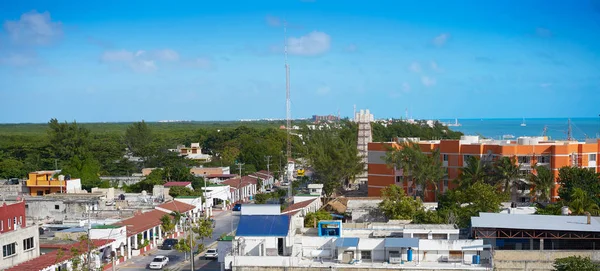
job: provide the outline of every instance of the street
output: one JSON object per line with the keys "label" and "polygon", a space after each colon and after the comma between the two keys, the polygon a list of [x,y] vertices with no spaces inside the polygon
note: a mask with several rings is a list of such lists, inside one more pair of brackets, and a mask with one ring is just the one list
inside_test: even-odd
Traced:
{"label": "street", "polygon": [[[125,270],[129,271],[142,270],[147,270],[147,266],[155,256],[162,255],[169,257],[169,263],[166,267],[166,269],[173,270],[190,270],[189,261],[184,264],[184,253],[173,250],[166,250],[154,249],[143,255],[134,257],[121,265],[117,266],[117,270]],[[216,241],[223,233],[227,234],[236,229],[239,221],[239,215],[232,215],[232,211],[226,211],[224,212],[215,212],[213,219],[216,221],[212,238],[204,240],[204,244],[207,246]],[[194,269],[198,270],[202,267],[202,270],[220,270],[220,264],[215,260],[209,260],[199,259],[196,257]]]}

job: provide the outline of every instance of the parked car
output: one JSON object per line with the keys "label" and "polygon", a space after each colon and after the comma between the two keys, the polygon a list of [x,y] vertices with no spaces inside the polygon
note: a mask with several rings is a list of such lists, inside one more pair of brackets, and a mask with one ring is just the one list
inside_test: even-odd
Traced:
{"label": "parked car", "polygon": [[170,250],[174,249],[175,245],[179,242],[178,241],[177,239],[167,239],[165,240],[164,240],[161,246],[161,249],[164,250]]}
{"label": "parked car", "polygon": [[205,259],[217,259],[218,257],[218,253],[216,249],[208,249],[206,253],[205,254]]}
{"label": "parked car", "polygon": [[237,204],[233,207],[232,211],[241,211],[241,204]]}
{"label": "parked car", "polygon": [[149,268],[152,269],[161,269],[165,267],[168,263],[169,262],[169,258],[161,255],[162,256],[156,256],[149,265]]}

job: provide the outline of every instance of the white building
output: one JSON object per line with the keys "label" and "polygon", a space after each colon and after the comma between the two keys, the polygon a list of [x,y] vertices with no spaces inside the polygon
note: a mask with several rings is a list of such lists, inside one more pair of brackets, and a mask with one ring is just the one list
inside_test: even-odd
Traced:
{"label": "white building", "polygon": [[[232,242],[232,247],[223,260],[223,268],[242,267],[264,268],[275,267],[283,268],[290,267],[302,267],[307,269],[322,270],[322,268],[362,268],[385,269],[416,268],[442,270],[446,269],[463,270],[488,270],[487,260],[490,256],[483,251],[483,241],[459,239],[459,229],[452,225],[411,225],[392,224],[375,226],[368,224],[364,226],[353,224],[344,225],[341,221],[320,221],[317,228],[303,228],[303,218],[282,216],[242,216],[236,236]],[[477,264],[481,258],[485,258],[485,265]]]}
{"label": "white building", "polygon": [[37,257],[40,255],[39,242],[39,231],[37,226],[33,226],[25,228],[15,225],[15,229],[4,233],[0,233],[0,245],[2,245],[2,257],[0,257],[0,271]]}

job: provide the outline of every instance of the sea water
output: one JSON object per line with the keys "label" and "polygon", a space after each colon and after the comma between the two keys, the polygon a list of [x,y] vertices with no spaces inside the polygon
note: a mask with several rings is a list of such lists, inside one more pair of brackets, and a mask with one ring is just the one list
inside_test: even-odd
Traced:
{"label": "sea water", "polygon": [[[487,138],[500,139],[505,136],[513,136],[516,138],[522,136],[541,136],[545,133],[551,139],[559,140],[567,138],[569,127],[569,118],[547,118],[525,119],[458,119],[460,126],[449,127],[450,129],[462,132],[466,135],[479,135]],[[584,140],[587,138],[597,138],[600,132],[600,118],[570,118],[571,130],[571,138],[579,140]],[[447,123],[454,123],[455,119],[445,119],[440,121]],[[520,125],[525,122],[525,126]]]}

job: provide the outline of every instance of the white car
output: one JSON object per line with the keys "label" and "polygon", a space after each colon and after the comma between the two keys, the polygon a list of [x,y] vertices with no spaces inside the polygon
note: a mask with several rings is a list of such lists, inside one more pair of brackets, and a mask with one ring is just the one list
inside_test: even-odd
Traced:
{"label": "white car", "polygon": [[161,269],[165,267],[169,261],[169,258],[165,256],[156,256],[149,265],[149,268],[152,269]]}
{"label": "white car", "polygon": [[211,258],[213,259],[217,259],[218,257],[218,253],[216,249],[208,249],[207,252],[206,252],[204,257],[207,259]]}

